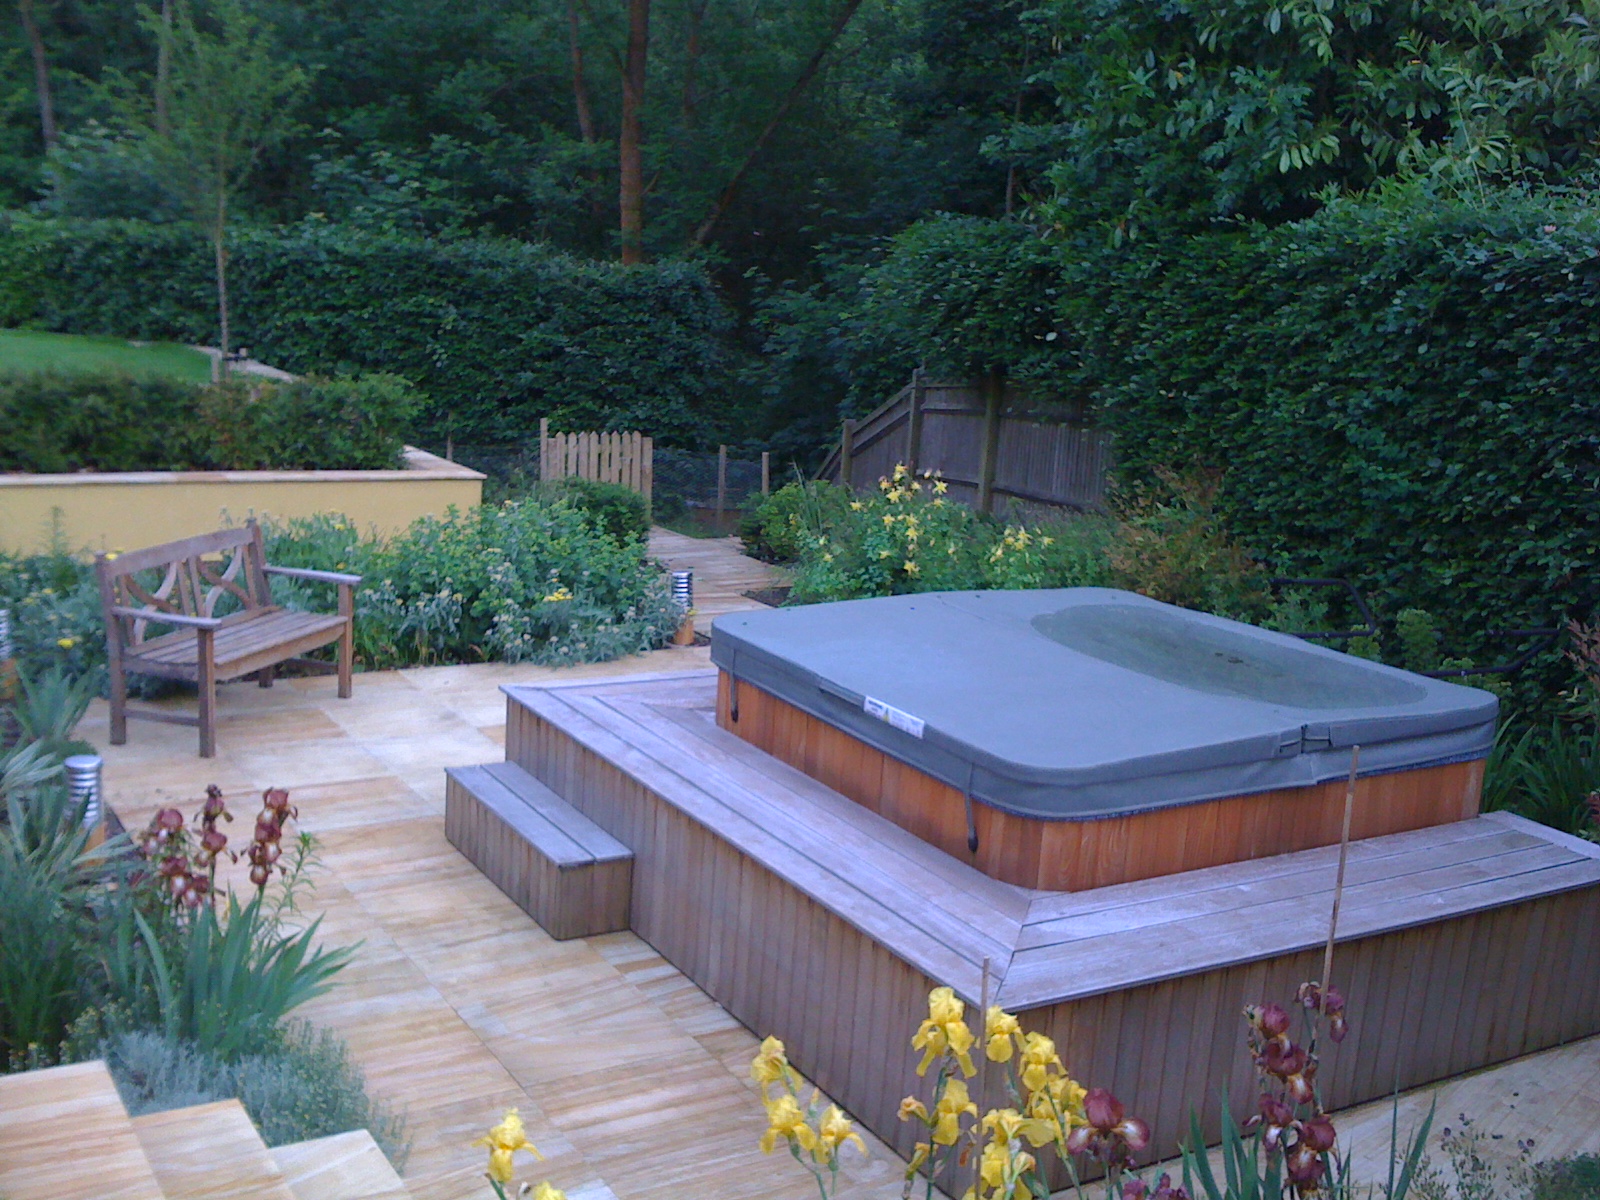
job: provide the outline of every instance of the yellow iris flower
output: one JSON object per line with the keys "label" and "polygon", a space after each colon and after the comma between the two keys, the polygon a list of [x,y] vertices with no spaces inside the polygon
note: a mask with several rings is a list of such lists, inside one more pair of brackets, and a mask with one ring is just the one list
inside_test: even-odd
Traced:
{"label": "yellow iris flower", "polygon": [[762,1042],[758,1053],[751,1063],[751,1075],[753,1079],[764,1086],[789,1078],[790,1070],[784,1045],[777,1037],[769,1036]]}
{"label": "yellow iris flower", "polygon": [[488,1174],[491,1179],[502,1184],[511,1182],[514,1173],[513,1156],[518,1150],[532,1153],[536,1159],[543,1159],[542,1155],[526,1137],[525,1128],[516,1108],[507,1110],[501,1122],[494,1126],[487,1135],[474,1141],[471,1145],[488,1147],[490,1151]]}
{"label": "yellow iris flower", "polygon": [[818,1124],[817,1137],[818,1145],[814,1155],[819,1163],[826,1165],[834,1160],[845,1143],[853,1143],[864,1156],[867,1152],[865,1144],[859,1134],[854,1131],[853,1124],[836,1105],[830,1105]]}
{"label": "yellow iris flower", "polygon": [[987,1010],[985,1023],[986,1055],[990,1061],[1001,1063],[1010,1061],[1013,1055],[1014,1045],[1024,1037],[1020,1025],[1015,1016],[1006,1012],[997,1005],[993,1005]]}
{"label": "yellow iris flower", "polygon": [[556,1188],[547,1182],[542,1182],[534,1190],[532,1194],[532,1200],[567,1200],[566,1194],[560,1189]]}
{"label": "yellow iris flower", "polygon": [[949,1079],[937,1102],[932,1117],[933,1125],[932,1142],[947,1146],[954,1145],[960,1135],[959,1117],[966,1114],[976,1117],[978,1113],[977,1105],[971,1100],[966,1084],[960,1079]]}
{"label": "yellow iris flower", "polygon": [[806,1151],[814,1150],[818,1144],[816,1134],[806,1122],[805,1115],[793,1096],[785,1094],[767,1103],[769,1127],[760,1140],[760,1148],[763,1153],[771,1153],[781,1137]]}
{"label": "yellow iris flower", "polygon": [[929,1018],[922,1022],[912,1040],[913,1047],[923,1051],[924,1055],[917,1069],[919,1075],[925,1074],[929,1066],[939,1057],[948,1054],[954,1057],[967,1077],[977,1073],[969,1053],[975,1039],[963,1020],[965,1007],[949,987],[938,987],[931,992],[929,998]]}
{"label": "yellow iris flower", "polygon": [[1051,1068],[1061,1069],[1061,1064],[1053,1041],[1044,1035],[1030,1032],[1026,1037],[1023,1044],[1021,1079],[1024,1087],[1030,1092],[1036,1092],[1045,1086],[1051,1076]]}

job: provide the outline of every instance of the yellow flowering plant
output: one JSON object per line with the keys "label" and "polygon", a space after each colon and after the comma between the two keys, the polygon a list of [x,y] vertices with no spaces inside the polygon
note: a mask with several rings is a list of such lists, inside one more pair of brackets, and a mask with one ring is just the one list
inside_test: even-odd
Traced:
{"label": "yellow flowering plant", "polygon": [[837,1192],[840,1153],[846,1144],[853,1144],[863,1156],[867,1147],[852,1123],[836,1105],[825,1103],[815,1088],[803,1105],[800,1099],[801,1078],[788,1061],[784,1044],[775,1037],[766,1037],[751,1064],[751,1076],[760,1085],[769,1123],[758,1144],[763,1153],[772,1153],[780,1143],[786,1145],[792,1157],[813,1175],[823,1200],[830,1200]]}
{"label": "yellow flowering plant", "polygon": [[[1053,1149],[1081,1196],[1081,1185],[1075,1157],[1090,1157],[1105,1169],[1108,1200],[1131,1190],[1143,1198],[1145,1186],[1127,1172],[1133,1155],[1148,1145],[1149,1131],[1142,1121],[1127,1117],[1117,1099],[1101,1089],[1087,1090],[1069,1075],[1051,1038],[1022,1028],[1016,1016],[993,1004],[985,1010],[981,1042],[966,1025],[966,1004],[947,986],[929,993],[929,1012],[912,1037],[912,1048],[923,1054],[916,1071],[921,1076],[937,1066],[932,1104],[909,1095],[901,1102],[900,1120],[918,1120],[929,1130],[926,1140],[917,1142],[905,1175],[904,1196],[909,1200],[919,1174],[923,1177],[925,1200],[932,1200],[935,1182],[953,1164],[969,1164],[974,1176],[962,1200],[1042,1200],[1051,1194],[1040,1150]],[[965,1081],[981,1073],[972,1056],[976,1048],[989,1068],[998,1071],[1008,1104],[980,1113]],[[1181,1189],[1167,1188],[1160,1200],[1188,1200]]]}
{"label": "yellow flowering plant", "polygon": [[[515,1172],[514,1157],[517,1152],[528,1152],[541,1161],[543,1156],[526,1136],[526,1131],[518,1109],[510,1108],[504,1115],[501,1121],[490,1129],[486,1135],[475,1140],[471,1145],[487,1147],[490,1156],[485,1175],[500,1200],[507,1200],[506,1185],[513,1182]],[[566,1200],[564,1192],[545,1181],[533,1188],[531,1194],[534,1200]]]}

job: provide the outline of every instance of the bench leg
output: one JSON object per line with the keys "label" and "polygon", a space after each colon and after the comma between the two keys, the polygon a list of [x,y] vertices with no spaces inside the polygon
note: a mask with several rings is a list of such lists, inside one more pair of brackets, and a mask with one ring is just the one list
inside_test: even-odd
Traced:
{"label": "bench leg", "polygon": [[202,629],[196,631],[199,637],[197,660],[197,679],[199,695],[199,753],[201,758],[211,758],[215,756],[215,704],[216,682],[212,630]]}
{"label": "bench leg", "polygon": [[342,699],[349,698],[353,695],[353,620],[347,618],[345,628],[339,642],[338,659],[338,697]]}
{"label": "bench leg", "polygon": [[109,656],[110,743],[114,745],[125,745],[127,740],[127,717],[126,713],[127,693],[126,674],[118,654],[114,653]]}
{"label": "bench leg", "polygon": [[257,679],[259,687],[264,688],[272,688],[274,680],[275,667],[269,666],[257,672]]}

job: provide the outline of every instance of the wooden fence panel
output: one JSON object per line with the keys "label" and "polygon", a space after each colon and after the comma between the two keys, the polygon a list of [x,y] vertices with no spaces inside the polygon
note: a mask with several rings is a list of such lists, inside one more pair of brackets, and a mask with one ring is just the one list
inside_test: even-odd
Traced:
{"label": "wooden fence panel", "polygon": [[[978,388],[966,383],[923,383],[916,379],[887,402],[851,425],[850,483],[859,490],[871,488],[899,464],[915,460],[919,469],[937,471],[948,484],[952,498],[975,505],[978,492],[985,424],[982,398]],[[1009,391],[1001,414],[992,492],[999,502],[1016,501],[1094,511],[1103,509],[1112,456],[1110,435],[1081,420],[1049,420],[1030,413],[1019,394]],[[818,474],[825,479],[840,481],[840,453],[835,447]],[[912,405],[920,397],[917,446],[913,447]]]}
{"label": "wooden fence panel", "polygon": [[557,479],[572,476],[626,486],[643,494],[648,502],[652,496],[653,474],[653,440],[636,431],[581,432],[550,434],[547,420],[540,420],[540,479]]}

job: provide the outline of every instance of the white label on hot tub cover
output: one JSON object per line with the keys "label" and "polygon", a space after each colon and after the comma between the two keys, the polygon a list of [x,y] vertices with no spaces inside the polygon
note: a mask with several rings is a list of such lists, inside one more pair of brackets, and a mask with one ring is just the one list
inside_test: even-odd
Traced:
{"label": "white label on hot tub cover", "polygon": [[875,698],[865,697],[863,706],[866,713],[889,724],[893,727],[920,739],[924,736],[925,721]]}

